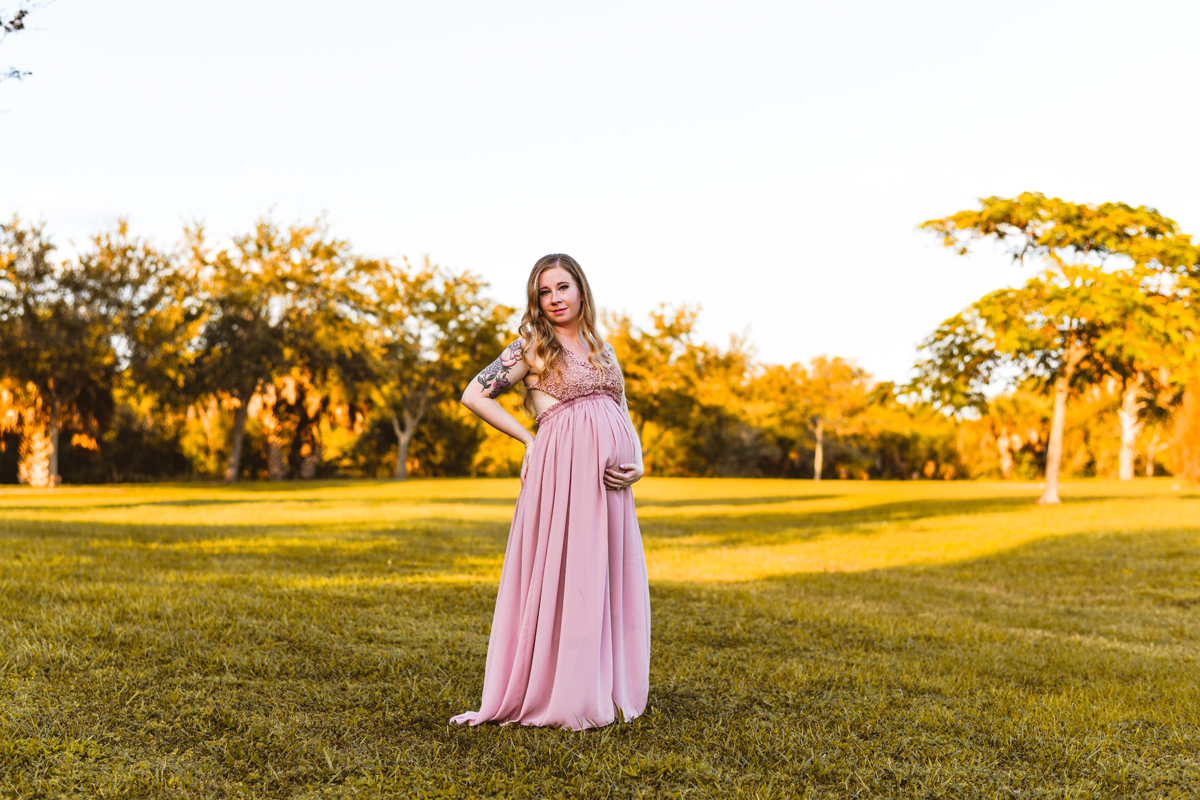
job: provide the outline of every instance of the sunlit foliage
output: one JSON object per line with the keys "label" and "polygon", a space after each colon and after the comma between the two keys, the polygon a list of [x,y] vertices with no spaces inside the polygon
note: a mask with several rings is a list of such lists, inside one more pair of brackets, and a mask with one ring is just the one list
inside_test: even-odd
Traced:
{"label": "sunlit foliage", "polygon": [[922,345],[922,358],[909,389],[934,404],[957,410],[987,408],[987,394],[1001,375],[1051,390],[1053,409],[1045,465],[1046,487],[1040,503],[1058,504],[1057,483],[1062,461],[1068,396],[1109,379],[1120,381],[1122,438],[1120,468],[1121,477],[1131,478],[1144,392],[1160,403],[1171,398],[1170,385],[1180,386],[1197,369],[1200,310],[1196,302],[1200,279],[1200,249],[1169,219],[1153,209],[1116,203],[1076,204],[1030,192],[1012,199],[992,197],[980,201],[980,208],[923,223],[921,227],[939,235],[944,245],[965,256],[979,239],[1001,244],[1014,260],[1036,259],[1044,269],[1019,287],[993,291],[941,325]]}
{"label": "sunlit foliage", "polygon": [[[31,483],[148,481],[177,477],[280,480],[324,477],[511,476],[520,464],[521,448],[457,405],[464,384],[514,337],[513,309],[495,302],[480,278],[432,263],[365,257],[317,221],[286,226],[264,217],[245,233],[226,240],[192,226],[174,250],[161,249],[116,225],[71,257],[57,252],[44,229],[13,219],[0,237],[0,379],[8,386],[14,423],[0,432],[0,481]],[[696,335],[699,308],[661,306],[644,321],[609,313],[602,322],[624,370],[629,404],[651,475],[848,479],[1034,478],[1052,467],[1066,475],[1121,475],[1195,470],[1196,405],[1183,390],[1194,373],[1197,322],[1189,240],[1156,211],[1113,205],[1081,206],[1025,195],[926,224],[960,251],[978,239],[995,239],[1019,258],[1041,258],[1047,267],[1020,287],[996,291],[941,325],[927,341],[914,380],[906,386],[881,385],[852,361],[834,353],[795,364],[764,364],[744,338],[714,345]],[[1064,386],[1073,399],[1059,414],[1048,390]],[[1056,424],[1061,426],[1062,455],[1053,458]],[[520,417],[514,396],[500,399]]]}

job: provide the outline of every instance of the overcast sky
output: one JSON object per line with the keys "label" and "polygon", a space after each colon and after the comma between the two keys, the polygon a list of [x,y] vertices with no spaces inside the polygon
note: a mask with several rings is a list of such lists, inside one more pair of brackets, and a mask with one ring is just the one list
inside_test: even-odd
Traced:
{"label": "overcast sky", "polygon": [[290,223],[325,213],[334,232],[370,255],[422,257],[484,275],[498,300],[519,305],[529,267],[545,252],[569,252],[584,264],[600,305],[641,319],[660,302],[700,304],[703,337],[724,343],[731,333],[747,333],[763,360],[787,363],[826,353],[853,358],[882,380],[905,376],[920,338],[981,294],[1030,274],[994,255],[957,259],[913,226],[973,205],[979,197],[1038,191],[1081,202],[1114,201],[1151,205],[1200,234],[1200,148],[1197,144],[1200,2],[843,2],[420,2],[214,0],[201,4],[138,0],[57,0],[31,17],[34,28],[0,43],[0,66],[31,70],[32,78],[0,84],[0,212],[46,222],[58,242],[75,242],[127,215],[134,231],[171,245],[185,220],[202,220],[215,235],[243,232],[264,212]]}

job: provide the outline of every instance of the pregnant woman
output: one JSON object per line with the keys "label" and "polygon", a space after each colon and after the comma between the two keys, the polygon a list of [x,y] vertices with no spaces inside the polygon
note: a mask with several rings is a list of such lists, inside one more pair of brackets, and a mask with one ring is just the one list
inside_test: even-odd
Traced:
{"label": "pregnant woman", "polygon": [[[579,264],[568,255],[554,254],[537,260],[527,283],[527,306],[516,339],[465,390],[462,402],[490,425],[525,443],[520,490],[509,536],[488,647],[481,709],[451,718],[456,723],[498,722],[585,729],[639,716],[647,703],[650,636],[650,613],[647,573],[631,486],[644,475],[640,442],[630,420],[621,372],[612,348],[598,338],[592,292]],[[524,382],[526,410],[539,426],[536,439],[494,399],[516,382]]]}

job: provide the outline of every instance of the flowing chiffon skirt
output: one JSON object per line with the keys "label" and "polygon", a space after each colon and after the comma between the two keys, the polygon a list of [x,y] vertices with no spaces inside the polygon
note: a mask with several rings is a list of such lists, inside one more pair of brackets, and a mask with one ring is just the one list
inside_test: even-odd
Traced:
{"label": "flowing chiffon skirt", "polygon": [[540,428],[525,481],[518,498],[506,550],[488,648],[481,710],[453,716],[451,722],[475,725],[489,721],[582,729],[610,724],[620,715],[627,720],[642,714],[647,703],[650,642],[650,610],[646,564],[631,490],[609,491],[602,482],[604,468],[637,461],[637,440],[627,416],[610,396],[595,393],[554,405],[539,418]]}

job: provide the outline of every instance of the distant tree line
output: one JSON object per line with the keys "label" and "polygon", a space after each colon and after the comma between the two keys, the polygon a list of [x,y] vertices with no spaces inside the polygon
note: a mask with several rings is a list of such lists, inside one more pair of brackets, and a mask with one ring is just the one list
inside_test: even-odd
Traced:
{"label": "distant tree line", "polygon": [[[389,445],[391,474],[402,478],[418,453],[412,452],[416,432],[503,343],[513,311],[484,297],[480,279],[434,266],[361,257],[319,224],[283,228],[265,219],[246,234],[218,244],[201,227],[186,229],[182,246],[169,254],[130,234],[125,224],[98,236],[76,257],[61,259],[43,228],[15,221],[0,227],[0,413],[9,478],[33,485],[52,485],[61,477],[77,482],[157,479],[188,475],[238,480],[245,477],[308,478],[332,474],[376,474],[389,459],[379,446],[382,423],[397,437]],[[456,429],[448,434],[473,442],[479,437]],[[426,441],[425,450],[445,445]]]}
{"label": "distant tree line", "polygon": [[[420,262],[365,257],[318,222],[285,227],[265,218],[243,235],[218,241],[200,226],[185,229],[181,244],[166,252],[119,224],[73,255],[58,251],[44,228],[15,218],[0,229],[0,481],[33,485],[199,478],[216,481],[517,474],[522,448],[475,419],[456,402],[466,382],[514,337],[514,309],[493,301],[479,277]],[[1019,259],[1040,258],[1045,268],[1022,287],[992,293],[938,327],[925,343],[912,381],[902,386],[877,382],[850,360],[829,356],[791,365],[761,364],[743,339],[719,347],[696,337],[696,308],[660,306],[644,325],[617,313],[604,316],[605,332],[623,366],[630,406],[652,474],[866,479],[1045,478],[1053,490],[1059,474],[1133,477],[1134,470],[1200,474],[1200,411],[1196,381],[1196,250],[1174,223],[1151,210],[1112,205],[1075,206],[1033,194],[1010,200],[990,198],[979,209],[925,224],[962,253],[976,240],[997,239]],[[518,415],[518,398],[512,393],[501,400]]]}

